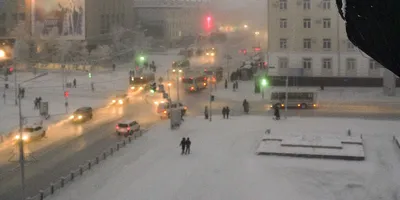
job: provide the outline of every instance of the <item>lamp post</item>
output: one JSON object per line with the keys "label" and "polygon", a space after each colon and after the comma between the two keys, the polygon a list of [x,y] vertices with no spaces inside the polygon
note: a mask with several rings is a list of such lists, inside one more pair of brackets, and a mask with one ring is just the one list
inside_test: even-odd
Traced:
{"label": "lamp post", "polygon": [[[25,163],[24,146],[23,133],[22,135],[23,121],[24,119],[22,115],[21,100],[21,95],[18,95],[18,99],[19,119],[19,136],[18,140],[19,148],[19,155],[20,153],[19,159],[21,175],[21,185],[22,199],[25,200]],[[47,75],[47,71],[46,73],[41,74],[34,77],[30,79],[24,81],[18,84],[18,91],[20,88],[21,84],[28,82],[41,77]]]}
{"label": "lamp post", "polygon": [[176,72],[178,72],[176,76],[177,86],[177,99],[178,103],[180,100],[179,85],[179,79],[180,75],[182,72],[182,70],[180,69]]}

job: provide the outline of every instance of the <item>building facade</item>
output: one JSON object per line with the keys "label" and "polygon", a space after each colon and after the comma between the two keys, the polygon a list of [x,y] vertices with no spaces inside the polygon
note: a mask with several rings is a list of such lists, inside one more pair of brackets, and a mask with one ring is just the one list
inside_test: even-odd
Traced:
{"label": "building facade", "polygon": [[185,1],[175,1],[171,0],[167,1],[155,0],[137,0],[134,4],[134,12],[136,15],[136,22],[141,25],[141,28],[147,32],[146,35],[151,36],[155,39],[163,41],[170,46],[173,46],[185,37],[196,37],[202,30],[203,21],[206,15],[208,8],[209,0]]}
{"label": "building facade", "polygon": [[351,77],[382,77],[384,70],[381,65],[355,47],[347,38],[344,21],[340,17],[337,11],[336,2],[333,0],[269,0],[268,3],[268,61],[270,66],[269,73],[272,75],[315,76],[330,77],[334,76]]}

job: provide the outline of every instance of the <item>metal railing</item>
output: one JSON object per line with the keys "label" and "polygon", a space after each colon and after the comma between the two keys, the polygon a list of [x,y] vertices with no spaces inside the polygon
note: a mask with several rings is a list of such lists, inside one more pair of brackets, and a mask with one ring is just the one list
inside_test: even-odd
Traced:
{"label": "metal railing", "polygon": [[88,171],[93,170],[95,166],[99,164],[103,161],[107,160],[108,157],[112,156],[122,148],[126,147],[127,145],[132,143],[136,138],[141,136],[146,130],[141,130],[135,134],[131,137],[128,137],[117,143],[94,158],[81,165],[76,169],[71,171],[70,173],[63,176],[51,183],[50,183],[49,187],[40,190],[38,194],[34,196],[28,197],[27,200],[43,200],[48,197],[56,193],[56,191],[61,189],[72,183],[77,179],[82,176]]}

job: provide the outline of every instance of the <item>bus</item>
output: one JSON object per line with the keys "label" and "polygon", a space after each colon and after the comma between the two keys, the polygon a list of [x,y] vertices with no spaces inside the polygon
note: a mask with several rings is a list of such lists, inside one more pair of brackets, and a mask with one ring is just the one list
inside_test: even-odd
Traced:
{"label": "bus", "polygon": [[207,88],[207,76],[203,75],[189,76],[184,75],[186,76],[182,78],[182,84],[185,91],[190,92],[194,92]]}
{"label": "bus", "polygon": [[130,89],[133,91],[137,91],[147,89],[149,89],[149,86],[155,82],[155,77],[154,73],[147,73],[149,74],[144,74],[137,76],[130,76],[129,85],[130,83]]}
{"label": "bus", "polygon": [[221,67],[208,67],[210,68],[205,68],[204,70],[204,74],[210,76],[212,76],[212,80],[211,80],[213,84],[215,84],[223,79],[223,68]]}
{"label": "bus", "polygon": [[312,108],[317,108],[318,106],[318,92],[316,91],[288,91],[288,98],[287,105],[285,105],[286,95],[286,91],[275,91],[271,92],[271,99],[270,103],[271,103],[270,107],[273,108],[274,106],[278,106],[279,108],[283,108],[286,106],[289,108],[299,108],[303,109]]}

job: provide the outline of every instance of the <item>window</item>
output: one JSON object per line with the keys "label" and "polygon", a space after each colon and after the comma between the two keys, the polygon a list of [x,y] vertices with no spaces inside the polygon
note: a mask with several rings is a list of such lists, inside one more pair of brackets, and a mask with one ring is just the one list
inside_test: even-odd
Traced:
{"label": "window", "polygon": [[323,21],[323,28],[331,28],[331,19],[329,18],[324,18]]}
{"label": "window", "polygon": [[283,18],[281,18],[280,21],[280,28],[287,28],[287,19]]}
{"label": "window", "polygon": [[347,58],[346,63],[346,68],[348,71],[352,71],[356,69],[356,59],[352,58]]}
{"label": "window", "polygon": [[372,70],[376,70],[382,68],[383,66],[379,63],[373,59],[370,59],[369,62],[369,69]]}
{"label": "window", "polygon": [[303,40],[303,48],[306,49],[311,49],[311,39],[310,38],[306,38],[304,39]]}
{"label": "window", "polygon": [[326,50],[330,50],[331,48],[331,39],[323,39],[323,49]]}
{"label": "window", "polygon": [[332,65],[332,59],[330,58],[324,58],[322,61],[323,69],[327,69],[330,70]]}
{"label": "window", "polygon": [[322,5],[323,9],[326,10],[330,10],[331,6],[331,4],[330,0],[323,0]]}
{"label": "window", "polygon": [[356,49],[355,48],[355,47],[353,43],[349,40],[347,42],[347,50],[351,51]]}
{"label": "window", "polygon": [[287,39],[283,38],[281,38],[280,41],[280,48],[282,49],[286,49],[287,47]]}
{"label": "window", "polygon": [[280,10],[286,10],[287,8],[287,0],[279,0],[279,6]]}
{"label": "window", "polygon": [[306,69],[311,69],[312,65],[312,59],[310,58],[303,58],[303,68]]}
{"label": "window", "polygon": [[310,10],[311,8],[311,4],[310,0],[303,0],[303,9],[306,10]]}
{"label": "window", "polygon": [[311,28],[311,19],[310,18],[307,18],[303,19],[303,28]]}
{"label": "window", "polygon": [[288,58],[283,57],[279,57],[281,58],[278,58],[278,64],[279,68],[288,68]]}

